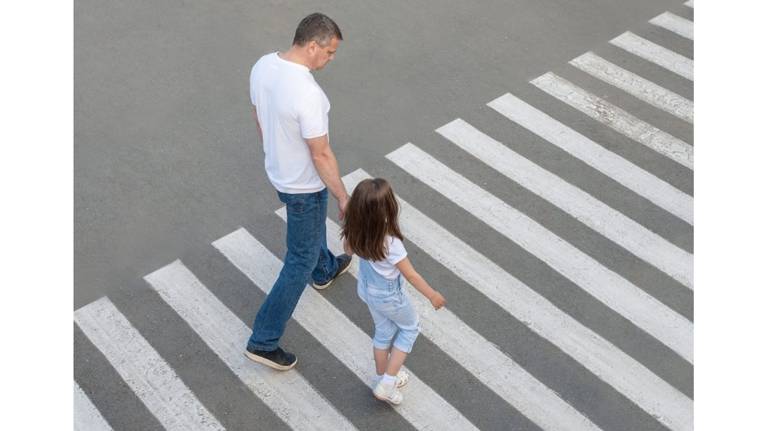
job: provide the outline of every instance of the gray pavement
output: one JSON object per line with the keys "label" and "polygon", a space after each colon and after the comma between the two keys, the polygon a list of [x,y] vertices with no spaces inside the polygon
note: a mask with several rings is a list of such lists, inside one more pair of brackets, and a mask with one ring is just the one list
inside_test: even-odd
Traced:
{"label": "gray pavement", "polygon": [[[580,323],[618,348],[688,398],[693,398],[693,366],[672,349],[550,267],[529,250],[507,238],[384,157],[409,141],[560,237],[686,319],[693,321],[693,292],[667,274],[635,256],[559,208],[449,143],[433,130],[460,117],[533,162],[586,191],[682,250],[693,253],[693,227],[485,105],[507,91],[687,194],[693,195],[693,172],[566,105],[528,83],[549,70],[681,140],[693,144],[693,126],[567,64],[587,50],[693,101],[693,82],[607,43],[626,30],[693,59],[693,42],[647,22],[666,10],[693,21],[693,10],[680,1],[488,2],[431,1],[419,2],[243,2],[97,2],[77,0],[75,8],[75,309],[107,296],[226,429],[288,429],[284,422],[215,355],[187,323],[142,278],[179,258],[226,307],[248,326],[265,295],[210,244],[242,226],[279,258],[285,252],[283,223],[273,212],[281,206],[263,171],[263,156],[249,112],[248,73],[252,64],[264,53],[288,48],[297,20],[315,10],[329,14],[340,25],[345,39],[335,60],[315,76],[331,100],[331,140],[343,176],[361,167],[371,175],[387,177],[404,199]],[[603,430],[667,429],[657,418],[449,270],[409,240],[405,243],[415,267],[446,296],[450,311]],[[300,357],[299,373],[358,429],[405,429],[414,427],[399,413],[373,399],[364,383],[306,329],[291,321],[283,343]],[[534,421],[495,392],[428,338],[422,335],[406,365],[478,429],[540,429]],[[159,429],[163,427],[102,354],[75,325],[75,379],[114,429]],[[371,336],[370,317],[354,292],[355,279],[347,275],[322,295],[355,325]]]}

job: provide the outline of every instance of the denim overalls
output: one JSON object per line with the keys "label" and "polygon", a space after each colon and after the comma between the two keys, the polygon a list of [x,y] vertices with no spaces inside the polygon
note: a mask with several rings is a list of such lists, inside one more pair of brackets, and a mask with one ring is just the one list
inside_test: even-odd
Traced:
{"label": "denim overalls", "polygon": [[361,258],[359,262],[359,272],[357,288],[358,296],[367,304],[375,326],[375,333],[373,339],[374,348],[387,351],[392,345],[402,352],[409,353],[419,333],[419,318],[413,307],[407,294],[403,288],[403,277],[400,273],[396,279],[387,279],[376,271],[369,262]]}

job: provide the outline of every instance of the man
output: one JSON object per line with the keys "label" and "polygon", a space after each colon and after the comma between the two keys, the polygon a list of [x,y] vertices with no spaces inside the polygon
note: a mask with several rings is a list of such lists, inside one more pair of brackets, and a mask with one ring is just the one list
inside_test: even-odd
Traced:
{"label": "man", "polygon": [[331,104],[309,71],[321,69],[333,59],[342,37],[339,27],[328,17],[317,12],[303,18],[297,28],[290,50],[265,55],[253,66],[250,77],[250,92],[254,118],[258,126],[265,154],[265,165],[268,176],[280,199],[287,207],[287,253],[279,276],[257,313],[245,355],[250,359],[278,370],[290,370],[297,362],[296,356],[279,347],[278,342],[307,283],[311,282],[316,289],[325,289],[350,267],[351,257],[347,255],[336,257],[327,249],[325,223],[328,191],[337,199],[340,219],[344,216],[345,207],[349,197],[340,178],[337,162],[329,144],[328,127],[328,114]]}

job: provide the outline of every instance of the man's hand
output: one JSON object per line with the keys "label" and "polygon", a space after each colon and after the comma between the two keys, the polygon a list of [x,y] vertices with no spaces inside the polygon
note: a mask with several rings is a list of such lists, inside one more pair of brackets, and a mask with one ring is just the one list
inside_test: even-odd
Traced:
{"label": "man's hand", "polygon": [[345,194],[345,195],[338,199],[339,215],[339,221],[343,221],[346,213],[346,208],[349,200],[349,196]]}

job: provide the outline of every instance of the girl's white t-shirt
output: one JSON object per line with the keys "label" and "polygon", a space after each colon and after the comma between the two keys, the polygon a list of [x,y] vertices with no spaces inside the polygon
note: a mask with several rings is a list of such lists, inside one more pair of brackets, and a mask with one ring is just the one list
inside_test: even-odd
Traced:
{"label": "girl's white t-shirt", "polygon": [[407,256],[407,252],[401,240],[395,237],[387,235],[385,238],[385,242],[387,246],[387,254],[385,259],[377,261],[370,261],[371,265],[376,272],[388,279],[395,279],[400,275],[400,271],[395,265]]}

